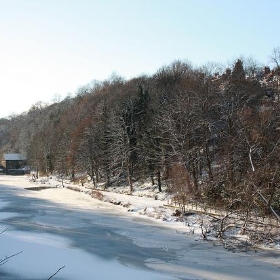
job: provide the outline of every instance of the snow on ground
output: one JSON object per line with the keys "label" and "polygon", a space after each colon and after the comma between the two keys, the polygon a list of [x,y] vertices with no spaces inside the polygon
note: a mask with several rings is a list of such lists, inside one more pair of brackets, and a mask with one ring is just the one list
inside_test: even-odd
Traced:
{"label": "snow on ground", "polygon": [[[120,275],[125,279],[173,280],[177,278],[155,272],[137,269],[120,264],[117,260],[104,260],[81,249],[73,248],[67,238],[60,237],[53,234],[11,230],[5,224],[5,220],[16,216],[18,214],[6,212],[0,212],[0,235],[1,233],[0,279],[25,279],[34,280],[47,279],[56,272],[58,272],[58,279],[76,280],[79,279],[87,280],[98,279],[115,279],[116,275]],[[72,209],[83,210],[93,210],[111,213],[113,210],[121,212],[122,209],[111,204],[94,199],[86,192],[76,192],[66,188],[56,187],[57,181],[52,179],[47,184],[40,181],[34,182],[30,181],[28,176],[0,176],[0,177],[0,185],[10,186],[14,189],[19,189],[18,196],[31,197],[35,197],[66,206]],[[42,187],[40,186],[48,187],[43,191],[38,191],[22,192],[25,188]],[[10,204],[0,199],[0,210]],[[5,260],[5,256],[8,256],[7,263]],[[44,226],[44,222],[41,222],[41,226]],[[4,274],[7,272],[13,274]],[[12,256],[12,260],[8,257]],[[63,267],[64,263],[66,268]]]}
{"label": "snow on ground", "polygon": [[[159,192],[156,185],[152,186],[150,182],[138,182],[134,183],[134,189],[132,195],[129,190],[129,186],[122,184],[109,186],[104,192],[102,184],[94,188],[92,183],[88,182],[83,182],[73,183],[68,180],[64,180],[62,185],[61,179],[54,177],[43,177],[36,180],[32,181],[30,176],[18,178],[21,186],[25,187],[41,187],[47,189],[39,196],[60,203],[68,203],[73,207],[82,208],[91,206],[102,211],[109,211],[120,212],[126,215],[137,215],[137,217],[149,218],[157,222],[162,226],[166,226],[175,229],[177,233],[194,235],[199,239],[206,239],[220,244],[222,242],[225,248],[231,250],[238,250],[245,251],[249,249],[251,244],[249,236],[245,234],[240,234],[242,228],[234,226],[230,226],[230,221],[228,218],[229,228],[223,233],[224,238],[222,241],[217,235],[217,230],[219,223],[216,218],[219,214],[210,215],[204,214],[204,209],[200,209],[193,205],[188,206],[186,215],[180,215],[180,208],[173,204],[170,194],[164,191],[163,186],[163,192]],[[258,248],[271,249],[280,249],[280,230],[276,228],[272,229],[278,231],[278,235],[274,235],[275,239],[258,244],[254,244],[254,249]],[[73,190],[73,193],[63,191],[66,189]],[[90,202],[95,201],[95,203],[91,203],[84,205],[85,201]],[[55,192],[47,187],[52,187],[56,188]]]}
{"label": "snow on ground", "polygon": [[[61,270],[57,275],[63,279],[72,280],[82,279],[83,280],[92,280],[94,274],[94,279],[115,279],[115,275],[122,275],[123,279],[131,279],[140,280],[144,279],[161,280],[169,280],[176,279],[167,276],[159,275],[155,273],[144,271],[139,272],[135,269],[123,266],[116,261],[106,261],[83,251],[78,249],[73,250],[69,249],[70,245],[66,239],[47,234],[37,234],[27,233],[23,236],[21,232],[6,232],[1,237],[1,251],[6,252],[7,255],[11,255],[18,251],[18,248],[21,248],[23,257],[16,256],[10,261],[6,263],[4,267],[6,271],[20,274],[22,278],[11,278],[14,279],[47,279],[61,268]],[[0,275],[0,279],[11,279],[2,276]],[[66,267],[64,270],[64,262]]]}
{"label": "snow on ground", "polygon": [[[212,228],[213,218],[208,215],[195,213],[195,209],[190,209],[191,215],[183,217],[175,216],[176,208],[170,206],[171,198],[166,192],[159,193],[156,188],[148,183],[135,184],[133,194],[129,194],[129,186],[110,187],[105,192],[101,188],[95,191],[89,183],[82,185],[65,181],[63,187],[61,181],[56,178],[41,178],[33,182],[29,176],[2,176],[0,178],[0,185],[9,185],[20,190],[31,188],[43,189],[42,191],[18,192],[18,195],[40,198],[78,210],[91,210],[118,214],[128,217],[142,218],[144,223],[147,218],[160,225],[174,229],[177,233],[194,236],[198,240],[202,240],[202,228],[207,231],[207,239],[213,242],[218,242],[215,232]],[[16,266],[21,268],[20,274],[26,277],[30,277],[30,269],[32,262],[36,262],[37,256],[41,256],[42,260],[33,272],[32,279],[37,279],[42,276],[50,276],[50,271],[54,272],[61,266],[59,260],[68,260],[67,269],[59,272],[62,279],[72,280],[81,279],[86,280],[95,275],[97,279],[114,279],[117,272],[127,279],[171,279],[171,278],[145,272],[138,273],[134,270],[122,267],[116,262],[110,262],[110,270],[106,269],[108,262],[76,249],[71,252],[67,239],[46,234],[27,233],[23,235],[16,231],[8,231],[1,235],[1,251],[8,255],[15,254],[20,247],[24,252],[25,259],[15,257],[12,262],[6,263],[4,267],[7,271],[11,271]],[[189,271],[193,275],[199,272],[194,279],[236,279],[235,276],[229,277],[229,273],[222,277],[220,273],[222,268],[226,272],[231,270],[232,260],[228,259],[220,263],[212,265],[217,269],[211,272],[198,270],[192,265],[185,267],[173,264],[168,268],[178,272],[181,268]],[[156,269],[165,270],[168,264],[157,263],[157,260],[151,260],[146,264]],[[236,229],[232,229],[231,235],[244,241],[244,245],[248,240],[246,235],[239,236]],[[242,263],[244,267],[244,275],[252,273],[247,267],[250,260],[246,259],[246,263]],[[238,279],[264,279],[253,273],[251,277],[243,276]],[[4,220],[16,214],[5,212],[0,217]],[[84,271],[82,279],[79,271],[88,270],[87,263],[91,263],[91,271]],[[215,262],[216,258],[213,254],[213,259],[204,260],[210,265],[211,261]],[[0,208],[5,206],[6,201],[0,201]],[[0,226],[0,231],[5,229],[5,222]],[[76,266],[78,262],[82,266],[78,271]],[[186,262],[190,260],[189,256],[185,256]],[[44,267],[44,263],[49,263],[48,268]],[[268,268],[263,265],[265,274]],[[278,262],[277,258],[268,260]],[[99,276],[100,267],[104,268]],[[276,244],[275,248],[279,250],[280,246]],[[251,264],[250,269],[254,268],[255,264]],[[199,260],[201,255],[196,256]],[[276,269],[279,264],[275,263]],[[234,258],[236,262],[240,259]],[[26,266],[26,271],[22,271]],[[274,277],[269,279],[278,279]]]}
{"label": "snow on ground", "polygon": [[[64,180],[63,187],[61,181],[54,177],[49,178],[45,178],[30,183],[34,186],[46,187],[56,187],[58,192],[63,192],[63,189],[70,189],[77,194],[69,193],[70,197],[75,198],[66,201],[76,207],[85,207],[79,201],[77,206],[76,202],[80,200],[77,198],[82,196],[85,200],[96,201],[90,205],[96,209],[96,202],[100,209],[109,211],[120,212],[127,215],[135,215],[138,217],[149,218],[163,226],[170,227],[179,231],[184,231],[184,233],[201,234],[200,221],[201,217],[194,215],[188,219],[188,223],[175,214],[177,207],[171,205],[171,196],[165,192],[158,192],[157,186],[151,186],[151,183],[146,182],[142,183],[135,183],[132,195],[129,190],[129,186],[125,186],[109,187],[104,191],[101,185],[95,189],[91,183],[75,184],[68,180]],[[65,202],[65,195],[60,196],[53,192],[53,197],[49,191],[44,191],[44,198],[54,200],[61,203]]]}

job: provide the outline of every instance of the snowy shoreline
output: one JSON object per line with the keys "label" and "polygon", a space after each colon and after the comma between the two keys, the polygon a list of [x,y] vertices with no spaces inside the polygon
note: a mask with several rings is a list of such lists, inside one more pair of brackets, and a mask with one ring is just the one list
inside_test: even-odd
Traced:
{"label": "snowy shoreline", "polygon": [[[278,234],[274,234],[273,239],[257,243],[250,240],[250,236],[246,234],[241,234],[242,230],[241,226],[234,225],[234,217],[231,217],[232,225],[229,221],[228,229],[223,232],[223,238],[219,237],[217,231],[217,221],[227,214],[208,209],[206,210],[196,205],[186,205],[186,214],[183,214],[181,208],[172,202],[170,195],[165,192],[158,193],[157,186],[151,186],[149,182],[135,184],[133,193],[131,194],[128,186],[109,187],[107,190],[95,189],[91,186],[82,186],[69,182],[64,186],[75,191],[86,193],[99,200],[123,207],[129,212],[138,214],[150,218],[154,221],[158,221],[162,225],[175,229],[177,233],[192,235],[198,240],[202,240],[212,242],[234,252],[237,251],[276,250],[280,250],[280,225],[273,225],[274,230],[278,231]],[[263,223],[265,227],[267,223]],[[262,223],[257,221],[261,225]]]}
{"label": "snowy shoreline", "polygon": [[[99,266],[112,265],[113,270],[129,275],[134,279],[183,279],[218,279],[279,279],[279,265],[280,253],[276,246],[264,246],[259,250],[255,251],[246,246],[246,237],[242,236],[245,243],[236,243],[234,249],[230,243],[224,244],[225,250],[210,228],[207,234],[207,242],[203,238],[201,232],[201,220],[204,226],[211,220],[211,216],[196,214],[186,216],[183,222],[180,217],[174,216],[175,208],[167,206],[170,198],[163,193],[157,193],[157,200],[154,196],[154,190],[148,185],[135,185],[135,191],[133,195],[126,194],[127,188],[118,188],[119,193],[110,189],[106,191],[94,190],[94,196],[98,196],[96,200],[92,195],[92,190],[88,184],[83,186],[65,182],[64,188],[55,178],[46,180],[42,178],[33,183],[28,176],[10,176],[2,175],[0,179],[0,185],[4,187],[1,195],[0,206],[5,209],[7,192],[11,186],[11,194],[16,196],[16,201],[24,206],[26,200],[36,202],[31,208],[35,212],[38,204],[40,209],[36,215],[31,212],[32,218],[27,220],[28,224],[41,227],[39,231],[35,230],[20,232],[11,224],[11,228],[1,236],[1,253],[9,256],[19,250],[24,252],[23,256],[17,256],[3,266],[0,271],[0,279],[2,270],[26,276],[20,279],[47,279],[40,277],[44,274],[49,276],[65,264],[67,268],[59,272],[59,279],[76,280],[76,279],[91,280],[96,271],[100,275],[100,279],[114,279],[103,276],[110,272],[106,270],[98,270]],[[111,216],[114,220],[118,217],[127,222],[126,227],[122,224],[118,231],[121,236],[125,236],[137,246],[137,250],[141,248],[160,248],[167,252],[175,250],[177,254],[176,261],[160,261],[146,254],[145,265],[156,272],[168,272],[159,277],[153,274],[145,275],[146,271],[131,270],[128,266],[125,270],[118,262],[106,263],[89,254],[80,246],[72,247],[70,240],[62,235],[53,235],[51,230],[55,228],[55,232],[73,230],[74,235],[87,226],[91,213]],[[139,234],[137,227],[147,226],[156,234],[153,238],[148,232],[149,239],[144,235]],[[1,217],[1,231],[5,228],[5,220],[16,214],[3,211]],[[77,262],[84,267],[84,271],[91,271],[81,277],[75,265]],[[77,220],[62,218],[69,212],[78,213]],[[160,228],[169,233],[164,238],[158,230]],[[102,234],[92,238],[103,239]],[[44,211],[40,206],[41,204],[47,206]],[[81,258],[85,258],[84,263],[79,263]],[[34,269],[34,262],[40,261]],[[99,223],[103,224],[104,221],[102,217]],[[64,214],[60,217],[61,208]],[[131,225],[137,228],[126,228]],[[86,221],[79,221],[80,217]],[[40,258],[36,257],[39,251]],[[8,278],[3,279],[19,279],[17,278]],[[94,268],[91,263],[95,263]]]}
{"label": "snowy shoreline", "polygon": [[[228,229],[224,234],[222,239],[217,236],[217,225],[215,221],[219,215],[217,214],[205,213],[202,209],[198,209],[194,206],[190,206],[187,210],[186,215],[182,216],[179,210],[180,208],[171,203],[171,197],[165,192],[158,193],[155,186],[151,186],[150,183],[136,183],[134,187],[134,191],[131,195],[127,186],[110,187],[105,190],[93,188],[92,184],[88,183],[79,184],[64,180],[63,185],[56,177],[42,177],[34,181],[30,176],[7,176],[9,184],[16,185],[31,190],[38,187],[38,191],[31,191],[35,196],[39,191],[41,198],[53,200],[57,200],[57,195],[52,195],[53,192],[62,191],[66,189],[73,191],[77,194],[87,196],[92,202],[93,207],[116,213],[118,212],[123,215],[147,218],[157,223],[161,226],[172,228],[178,233],[192,236],[198,240],[206,240],[222,246],[228,250],[236,251],[263,250],[273,250],[280,251],[280,247],[279,238],[272,240],[256,244],[251,242],[249,236],[245,234],[240,234],[240,228],[229,225]],[[80,206],[75,203],[76,208]],[[62,199],[59,203],[64,203]],[[69,204],[68,200],[64,202]]]}

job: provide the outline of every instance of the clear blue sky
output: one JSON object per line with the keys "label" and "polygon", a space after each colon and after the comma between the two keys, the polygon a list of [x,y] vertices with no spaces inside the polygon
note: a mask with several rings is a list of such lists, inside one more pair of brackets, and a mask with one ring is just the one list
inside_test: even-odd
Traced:
{"label": "clear blue sky", "polygon": [[6,117],[13,113],[17,114],[27,110],[38,101],[51,102],[57,94],[63,98],[69,94],[75,94],[78,88],[94,80],[105,80],[114,72],[127,79],[144,74],[153,74],[161,67],[177,59],[191,61],[196,67],[211,61],[226,63],[241,56],[253,58],[263,64],[269,64],[269,56],[274,48],[280,46],[280,0],[173,0],[0,0],[0,117]]}

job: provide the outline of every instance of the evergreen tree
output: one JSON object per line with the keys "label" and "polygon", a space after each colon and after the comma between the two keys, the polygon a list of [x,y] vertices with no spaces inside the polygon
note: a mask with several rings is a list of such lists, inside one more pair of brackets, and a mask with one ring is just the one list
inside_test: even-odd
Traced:
{"label": "evergreen tree", "polygon": [[245,71],[243,66],[243,62],[239,59],[238,59],[233,69],[231,77],[231,81],[235,83],[237,82],[241,82],[245,81]]}

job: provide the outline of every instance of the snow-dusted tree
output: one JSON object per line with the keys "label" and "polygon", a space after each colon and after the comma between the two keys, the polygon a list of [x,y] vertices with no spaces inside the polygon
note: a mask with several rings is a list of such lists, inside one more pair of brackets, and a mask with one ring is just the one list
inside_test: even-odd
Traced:
{"label": "snow-dusted tree", "polygon": [[163,104],[162,104],[158,123],[162,131],[164,155],[167,156],[169,168],[174,164],[181,165],[188,171],[191,176],[191,185],[193,189],[192,193],[199,196],[199,185],[198,180],[202,173],[204,166],[204,156],[208,155],[208,166],[210,175],[212,176],[209,148],[209,142],[210,138],[209,131],[209,124],[208,109],[211,108],[210,101],[210,89],[204,79],[204,75],[201,72],[193,70],[190,66],[186,67],[180,67],[171,67],[167,76],[163,80],[163,74],[160,75],[160,81],[166,81],[170,76],[172,86],[169,87],[169,91],[164,94]]}

